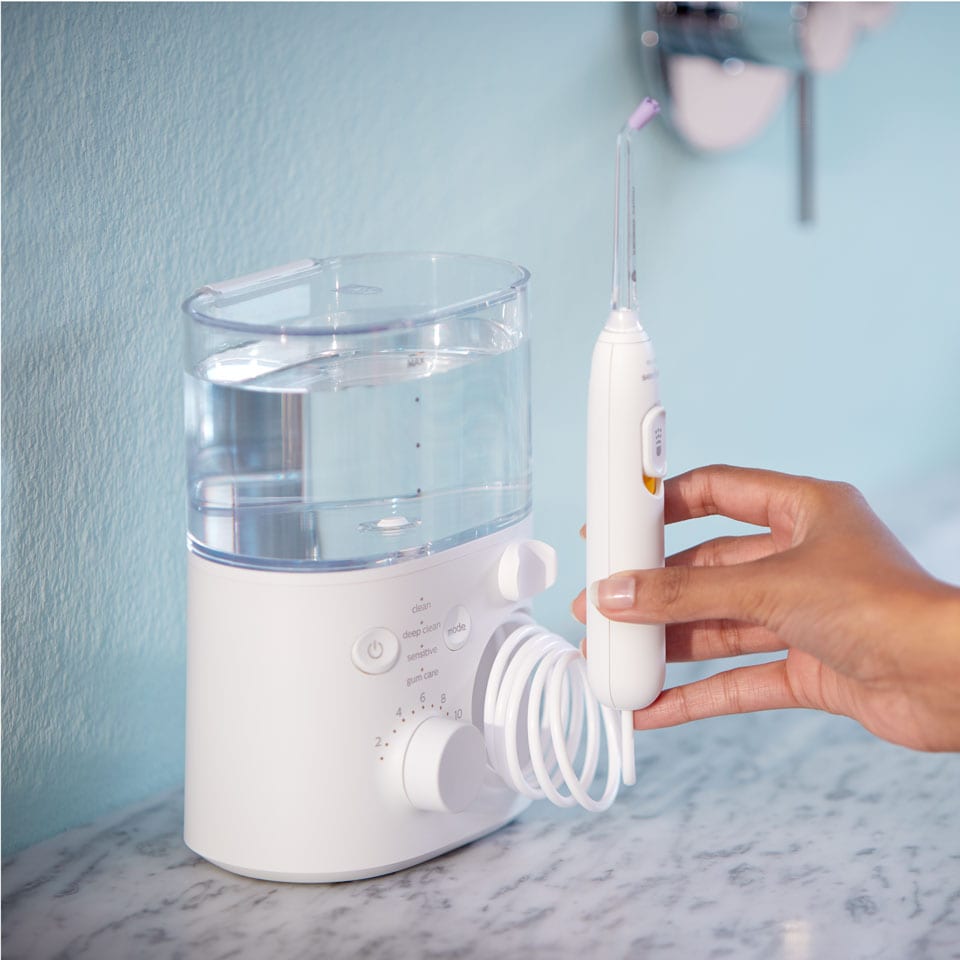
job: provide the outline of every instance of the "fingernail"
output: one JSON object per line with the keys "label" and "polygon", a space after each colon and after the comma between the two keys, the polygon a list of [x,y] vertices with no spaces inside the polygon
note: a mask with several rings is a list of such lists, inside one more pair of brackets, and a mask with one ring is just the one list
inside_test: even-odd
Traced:
{"label": "fingernail", "polygon": [[631,607],[635,604],[636,593],[635,580],[630,577],[614,577],[604,580],[597,581],[590,585],[589,592],[590,600],[598,609],[623,610]]}

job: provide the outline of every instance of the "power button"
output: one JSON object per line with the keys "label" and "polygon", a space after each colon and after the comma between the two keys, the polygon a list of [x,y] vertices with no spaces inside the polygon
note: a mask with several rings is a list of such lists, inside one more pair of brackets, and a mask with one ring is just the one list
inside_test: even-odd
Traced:
{"label": "power button", "polygon": [[647,477],[656,478],[666,477],[665,422],[666,416],[664,408],[660,406],[655,406],[646,413],[641,425],[641,440],[643,472]]}
{"label": "power button", "polygon": [[393,633],[385,628],[378,627],[365,632],[358,637],[353,646],[352,653],[352,660],[355,666],[364,673],[374,675],[389,671],[397,661],[400,650],[399,641]]}

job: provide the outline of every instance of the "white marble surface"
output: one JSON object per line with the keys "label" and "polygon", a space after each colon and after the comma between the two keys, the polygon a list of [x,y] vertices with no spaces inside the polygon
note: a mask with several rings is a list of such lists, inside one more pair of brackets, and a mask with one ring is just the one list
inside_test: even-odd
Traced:
{"label": "white marble surface", "polygon": [[536,804],[512,825],[470,846],[396,875],[339,885],[291,886],[236,877],[198,859],[182,844],[179,792],[45,841],[4,864],[2,949],[5,960],[69,957],[101,959],[140,957],[270,958],[666,957],[693,958],[960,958],[960,756],[918,754],[877,741],[845,719],[800,713],[731,718],[643,735],[638,750],[639,783],[604,816]]}

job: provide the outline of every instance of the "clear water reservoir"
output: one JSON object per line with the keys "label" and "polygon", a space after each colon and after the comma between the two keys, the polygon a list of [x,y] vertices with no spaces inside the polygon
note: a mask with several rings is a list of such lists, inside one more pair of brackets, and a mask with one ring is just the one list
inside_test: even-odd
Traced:
{"label": "clear water reservoir", "polygon": [[531,484],[527,272],[514,264],[477,257],[429,254],[388,254],[308,261],[201,289],[186,301],[185,419],[186,423],[188,530],[190,549],[210,559],[246,567],[300,570],[350,569],[393,563],[446,549],[518,522],[531,510]]}

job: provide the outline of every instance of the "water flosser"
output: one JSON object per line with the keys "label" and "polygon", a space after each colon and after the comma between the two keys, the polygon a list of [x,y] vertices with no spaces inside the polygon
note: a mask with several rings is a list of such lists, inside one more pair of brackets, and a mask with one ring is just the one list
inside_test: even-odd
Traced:
{"label": "water flosser", "polygon": [[[637,308],[637,275],[635,187],[631,173],[631,154],[639,130],[660,111],[657,102],[647,97],[634,112],[618,136],[614,268],[611,310],[593,353],[588,399],[587,500],[587,584],[592,584],[619,571],[656,568],[664,565],[663,480],[665,473],[665,412],[659,401],[658,373],[650,338],[642,326]],[[628,784],[635,782],[632,711],[649,705],[661,692],[665,673],[665,637],[663,625],[623,623],[606,619],[592,602],[587,604],[587,664],[589,685],[599,701],[622,712],[623,781]]]}
{"label": "water flosser", "polygon": [[[656,698],[664,675],[664,632],[660,626],[611,623],[589,607],[587,663],[576,647],[533,621],[528,603],[557,576],[554,550],[531,538],[527,398],[526,271],[509,263],[426,253],[310,260],[199,290],[186,303],[188,494],[190,524],[185,839],[189,847],[229,871],[270,880],[325,882],[376,876],[420,862],[499,828],[537,798],[598,812],[610,808],[622,783],[635,783],[632,712]],[[629,162],[633,137],[659,108],[645,100],[619,136],[614,297],[611,313],[594,352],[589,401],[588,578],[663,564],[663,414],[650,342],[637,317],[633,190]],[[511,416],[494,417],[485,448],[511,456],[488,459],[460,455],[477,437],[461,425],[485,422],[486,403],[499,398]],[[602,739],[608,749],[602,794],[594,797]],[[517,473],[497,473],[508,460]],[[518,392],[503,400],[503,383]]]}

